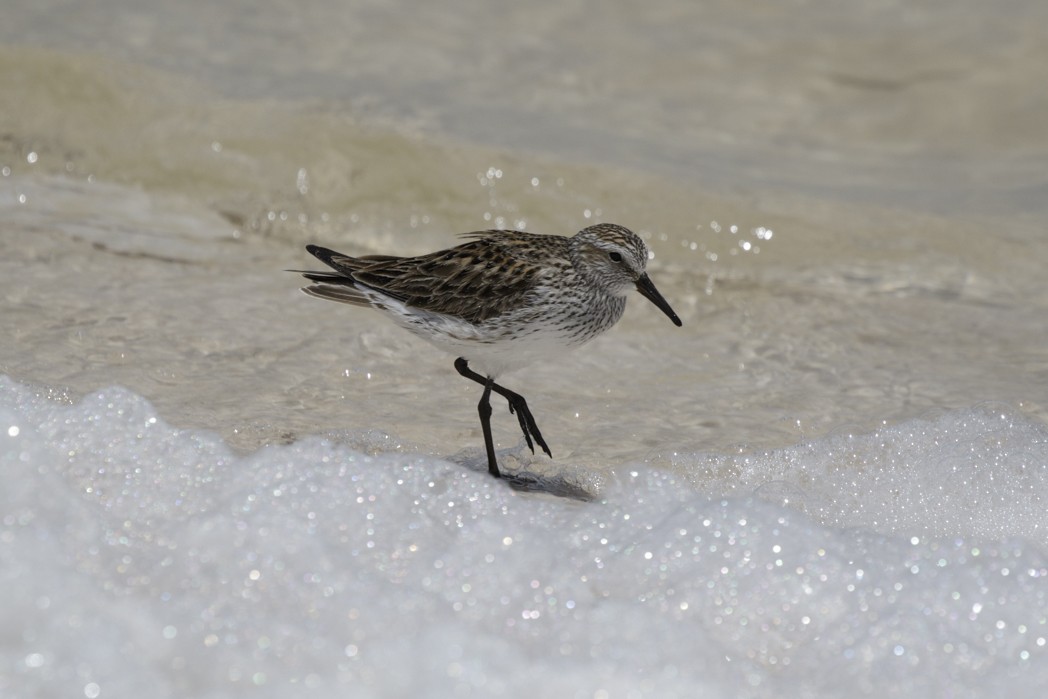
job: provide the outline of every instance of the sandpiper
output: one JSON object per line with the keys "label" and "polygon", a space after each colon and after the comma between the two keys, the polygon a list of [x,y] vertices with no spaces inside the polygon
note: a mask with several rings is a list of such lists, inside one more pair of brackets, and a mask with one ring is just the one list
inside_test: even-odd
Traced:
{"label": "sandpiper", "polygon": [[508,399],[510,412],[516,414],[527,445],[534,452],[533,439],[552,459],[552,455],[523,397],[495,382],[501,375],[585,343],[613,326],[623,314],[628,292],[635,288],[680,327],[682,322],[645,273],[649,250],[641,238],[625,227],[606,223],[588,227],[570,237],[501,230],[480,231],[463,235],[472,240],[453,248],[415,257],[375,255],[352,257],[310,244],[305,249],[335,271],[300,272],[313,283],[302,290],[315,297],[377,309],[408,331],[457,357],[454,365],[459,374],[485,387],[478,408],[490,474],[500,478],[490,424],[492,391]]}

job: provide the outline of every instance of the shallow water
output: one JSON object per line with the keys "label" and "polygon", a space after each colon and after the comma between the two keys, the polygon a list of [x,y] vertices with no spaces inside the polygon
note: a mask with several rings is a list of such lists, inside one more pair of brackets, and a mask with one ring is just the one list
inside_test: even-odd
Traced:
{"label": "shallow water", "polygon": [[[838,5],[814,15],[802,6],[664,3],[643,10],[581,2],[435,12],[386,3],[149,6],[138,2],[66,7],[14,2],[0,27],[0,296],[7,341],[0,343],[0,452],[5,476],[0,543],[5,592],[0,693],[19,697],[317,695],[848,696],[1034,696],[1045,683],[1048,327],[1043,245],[1048,139],[1038,75],[1046,57],[1043,3]],[[455,243],[455,233],[499,226],[566,235],[599,219],[626,224],[646,237],[656,255],[649,272],[685,323],[680,330],[638,296],[617,328],[581,350],[504,378],[528,398],[555,458],[529,454],[509,413],[495,409],[494,434],[505,465],[592,492],[591,504],[515,492],[485,477],[475,390],[440,353],[375,315],[302,296],[294,269],[314,264],[301,246],[310,241],[352,253],[420,253]]]}

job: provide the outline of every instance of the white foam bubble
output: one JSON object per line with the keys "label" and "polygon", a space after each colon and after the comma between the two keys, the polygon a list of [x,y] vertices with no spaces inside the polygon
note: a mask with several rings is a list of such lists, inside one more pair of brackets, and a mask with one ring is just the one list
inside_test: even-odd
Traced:
{"label": "white foam bubble", "polygon": [[[72,406],[0,378],[0,507],[1,654],[0,694],[16,696],[452,696],[978,696],[993,692],[1032,697],[1048,682],[1048,614],[1044,606],[1048,561],[1042,539],[1009,528],[959,530],[964,492],[971,508],[1013,513],[997,499],[1022,492],[1041,499],[1043,431],[1014,413],[1000,421],[998,408],[961,411],[864,436],[842,435],[754,458],[751,472],[733,465],[745,483],[777,479],[794,487],[855,471],[858,508],[835,501],[845,490],[805,488],[831,510],[810,513],[756,496],[707,497],[691,475],[622,464],[607,481],[601,502],[585,503],[517,492],[481,473],[437,459],[401,454],[370,456],[316,437],[238,457],[212,434],[174,429],[142,398],[119,387],[98,392]],[[888,492],[922,492],[965,463],[1000,472],[968,474],[972,488],[953,487],[940,536],[925,533],[934,517],[906,512],[937,506],[912,495],[892,500],[893,525],[883,528],[875,510]],[[1022,462],[1027,480],[994,490]],[[969,439],[943,445],[944,435],[964,435]]]}
{"label": "white foam bubble", "polygon": [[674,465],[687,473],[694,487],[721,494],[756,493],[760,498],[793,506],[835,527],[861,527],[884,533],[913,533],[936,537],[1022,537],[1048,544],[1048,427],[1006,405],[986,404],[969,409],[953,411],[865,433],[847,430],[789,448],[737,455],[707,454],[678,455]]}

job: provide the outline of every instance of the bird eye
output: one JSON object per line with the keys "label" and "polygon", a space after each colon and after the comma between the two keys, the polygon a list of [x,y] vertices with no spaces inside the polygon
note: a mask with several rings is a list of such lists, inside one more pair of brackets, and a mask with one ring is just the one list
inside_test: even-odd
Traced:
{"label": "bird eye", "polygon": [[609,252],[609,256],[612,261],[618,263],[622,261],[622,255],[617,252]]}

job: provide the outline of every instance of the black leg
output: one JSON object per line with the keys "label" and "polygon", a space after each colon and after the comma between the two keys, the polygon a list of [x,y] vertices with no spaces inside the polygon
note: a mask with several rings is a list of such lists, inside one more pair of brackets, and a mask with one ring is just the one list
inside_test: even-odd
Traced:
{"label": "black leg", "polygon": [[490,394],[494,383],[492,379],[488,379],[485,384],[485,388],[478,406],[478,411],[480,418],[488,461],[489,471],[495,478],[501,478],[496,459],[490,422],[490,417],[492,412],[490,404]]}
{"label": "black leg", "polygon": [[[494,391],[508,400],[510,412],[516,414],[528,447],[534,452],[533,438],[548,456],[552,457],[551,452],[540,432],[524,397],[499,385],[489,378],[469,369],[467,360],[463,358],[457,358],[454,364],[457,371],[463,376],[485,386],[485,392]],[[489,453],[489,471],[494,462],[492,457]],[[482,416],[482,428],[485,421]],[[488,408],[490,415],[490,404]],[[497,471],[497,467],[493,470]]]}
{"label": "black leg", "polygon": [[493,384],[492,389],[507,399],[509,403],[509,409],[511,413],[516,413],[521,428],[529,448],[534,454],[534,448],[531,437],[533,436],[535,441],[551,459],[552,455],[540,432],[524,397],[497,384]]}

